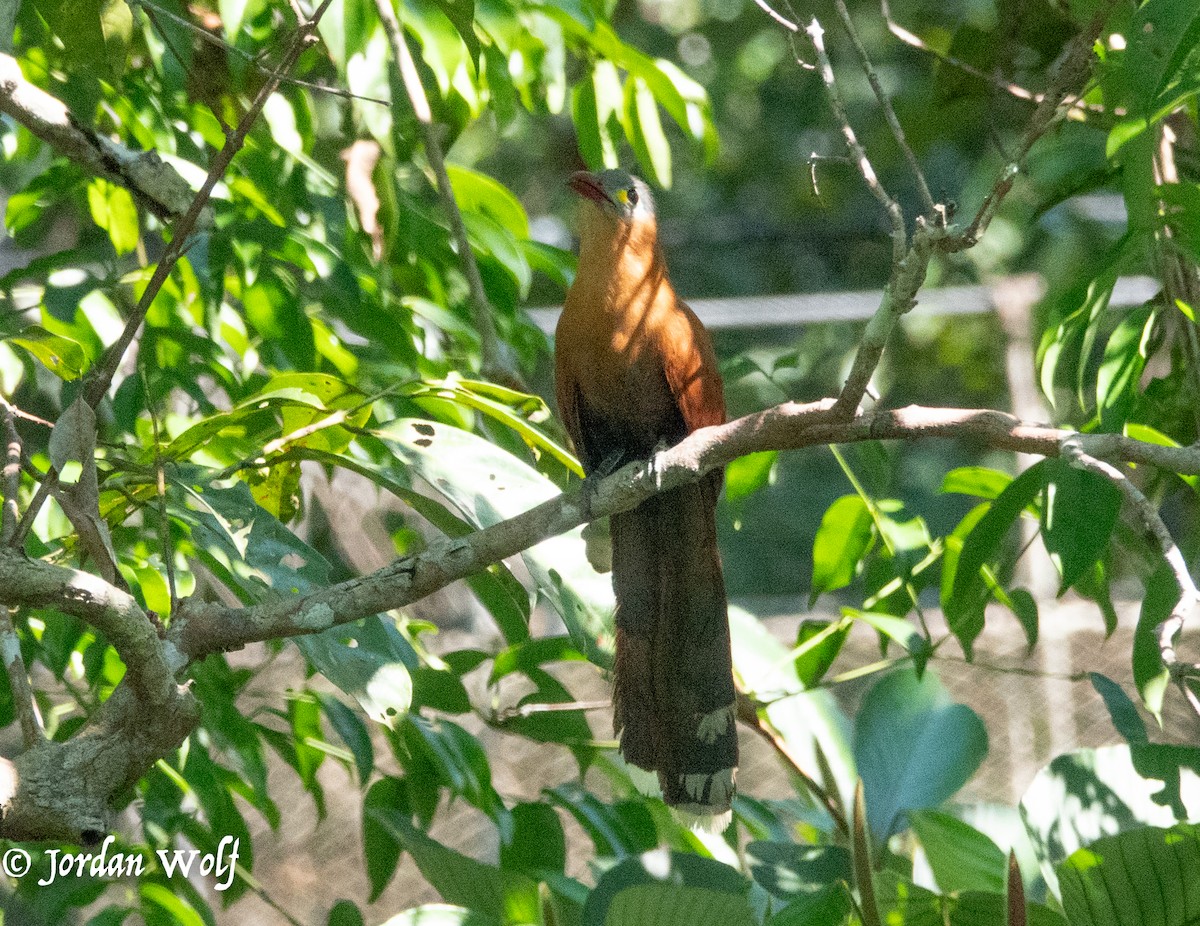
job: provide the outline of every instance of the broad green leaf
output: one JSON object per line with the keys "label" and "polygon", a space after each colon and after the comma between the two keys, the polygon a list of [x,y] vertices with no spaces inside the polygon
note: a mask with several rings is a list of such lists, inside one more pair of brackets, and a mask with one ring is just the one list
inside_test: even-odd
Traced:
{"label": "broad green leaf", "polygon": [[730,503],[736,503],[757,492],[773,482],[776,464],[779,455],[777,451],[764,451],[743,456],[730,463],[725,469],[725,490],[726,500]]}
{"label": "broad green leaf", "polygon": [[919,681],[914,671],[902,668],[883,677],[870,689],[856,718],[854,748],[857,767],[864,784],[870,827],[877,839],[886,839],[901,828],[906,811],[938,807],[967,782],[988,752],[988,735],[980,718],[968,706],[951,703],[935,673],[927,670]]}
{"label": "broad green leaf", "polygon": [[79,378],[87,368],[88,364],[86,351],[78,342],[50,332],[36,325],[23,328],[18,336],[8,338],[8,343],[24,348],[52,372],[64,380],[69,381]]}
{"label": "broad green leaf", "polygon": [[[488,175],[457,164],[447,164],[447,170],[458,206],[465,212],[478,212],[488,216],[517,239],[529,238],[529,224],[524,208],[516,197],[503,185]],[[450,2],[470,4],[470,0],[446,0]]]}
{"label": "broad green leaf", "polygon": [[945,893],[957,893],[971,891],[1001,893],[1005,891],[1007,865],[1005,855],[990,838],[956,817],[933,810],[923,810],[910,813],[910,822],[925,852],[940,890]]}
{"label": "broad green leaf", "polygon": [[851,787],[854,777],[848,721],[831,693],[823,688],[806,692],[790,652],[753,615],[738,606],[730,606],[729,613],[734,669],[743,691],[751,697],[767,703],[761,710],[783,738],[792,754],[809,770],[829,766],[837,789],[844,793]]}
{"label": "broad green leaf", "polygon": [[838,499],[826,510],[813,541],[813,574],[810,603],[822,593],[845,587],[853,580],[859,563],[870,547],[873,534],[873,521],[866,503],[857,495],[847,495]]}
{"label": "broad green leaf", "polygon": [[[1075,851],[1107,836],[1146,826],[1169,827],[1182,819],[1196,819],[1200,812],[1200,778],[1189,763],[1200,764],[1196,756],[1161,754],[1162,747],[1154,745],[1133,747],[1125,745],[1079,750],[1058,757],[1038,773],[1020,802],[1021,815],[1039,861],[1043,875],[1052,889],[1057,888],[1056,866]],[[1139,764],[1148,766],[1147,773],[1174,778],[1179,790],[1179,800],[1164,792],[1164,778],[1146,778],[1138,770]]]}
{"label": "broad green leaf", "polygon": [[1134,92],[1138,110],[1145,112],[1151,108],[1154,100],[1162,94],[1188,56],[1193,52],[1200,37],[1200,10],[1188,4],[1181,4],[1168,0],[1148,0],[1134,13],[1129,32],[1129,43],[1126,53],[1126,65],[1129,71],[1129,86]]}
{"label": "broad green leaf", "polygon": [[851,622],[844,620],[834,622],[819,620],[803,620],[799,626],[796,645],[793,651],[794,663],[798,677],[805,688],[813,688],[821,681],[836,659],[849,633]]}
{"label": "broad green leaf", "polygon": [[749,870],[754,880],[775,897],[788,901],[797,896],[810,896],[840,881],[849,882],[852,878],[850,853],[845,847],[830,845],[805,845],[789,842],[754,841],[748,844],[745,850]]}
{"label": "broad green leaf", "polygon": [[[559,494],[558,488],[546,478],[488,442],[468,432],[445,425],[413,419],[398,419],[383,426],[376,435],[391,448],[398,462],[410,467],[452,504],[473,526],[484,527],[521,513]],[[521,555],[538,587],[562,617],[577,649],[602,666],[610,662],[612,592],[609,578],[596,573],[587,562],[579,528],[525,550]]]}
{"label": "broad green leaf", "polygon": [[527,876],[479,862],[444,846],[430,838],[412,825],[404,813],[377,807],[370,810],[383,829],[391,833],[401,846],[411,854],[421,872],[447,903],[464,907],[494,918],[502,923],[522,926],[542,923],[541,908],[537,884]]}
{"label": "broad green leaf", "polygon": [[339,900],[331,909],[328,920],[327,926],[365,926],[362,915],[358,908],[353,902],[346,900]]}
{"label": "broad green leaf", "polygon": [[1158,638],[1157,629],[1171,614],[1180,597],[1180,589],[1170,568],[1164,562],[1146,581],[1145,594],[1134,637],[1132,658],[1134,680],[1146,709],[1161,722],[1162,704],[1170,680],[1169,671],[1164,664]]}
{"label": "broad green leaf", "polygon": [[1170,829],[1141,828],[1104,838],[1076,851],[1058,867],[1064,909],[1071,926],[1191,926],[1200,921],[1200,833],[1195,826],[1177,826]]}
{"label": "broad green leaf", "polygon": [[711,859],[675,852],[662,848],[623,860],[611,868],[601,877],[584,906],[582,922],[586,926],[687,926],[694,924],[740,926],[751,926],[755,921],[747,899],[750,883],[731,867]]}
{"label": "broad green leaf", "polygon": [[392,729],[408,711],[412,701],[412,682],[409,668],[415,668],[416,658],[411,647],[386,616],[373,616],[351,625],[333,627],[318,634],[296,637],[295,642],[313,667],[343,691],[355,698],[372,719]]}
{"label": "broad green leaf", "polygon": [[956,468],[945,475],[941,488],[942,493],[953,493],[970,495],[986,499],[996,499],[1012,481],[1013,476],[998,470],[986,467],[974,466]]}
{"label": "broad green leaf", "polygon": [[553,807],[545,803],[522,803],[512,807],[513,823],[513,834],[511,840],[500,847],[500,865],[502,869],[522,871],[535,876],[540,872],[564,872],[566,863],[566,843],[562,825]]}
{"label": "broad green leaf", "polygon": [[446,904],[427,904],[404,912],[385,921],[381,926],[498,926],[498,920],[473,910]]}
{"label": "broad green leaf", "polygon": [[1138,713],[1137,708],[1121,686],[1108,677],[1092,671],[1090,678],[1093,687],[1103,699],[1116,729],[1131,746],[1149,742],[1144,722]]}
{"label": "broad green leaf", "polygon": [[667,883],[646,883],[627,888],[613,898],[607,910],[604,926],[755,926],[756,921],[751,907],[746,899],[712,890],[705,887],[683,886]]}
{"label": "broad green leaf", "polygon": [[766,926],[844,926],[851,909],[851,898],[846,885],[839,884],[826,887],[812,894],[799,896],[773,914],[766,922]]}
{"label": "broad green leaf", "polygon": [[369,732],[356,713],[334,696],[318,692],[317,696],[331,724],[353,755],[360,783],[364,784],[369,780],[374,769],[374,751]]}
{"label": "broad green leaf", "polygon": [[1041,465],[1046,483],[1046,502],[1042,510],[1042,534],[1045,545],[1062,577],[1061,592],[1070,587],[1103,556],[1121,507],[1122,495],[1119,489],[1103,476],[1074,467],[1063,460],[1046,458]]}
{"label": "broad green leaf", "polygon": [[88,202],[93,221],[107,232],[118,257],[132,252],[136,248],[139,236],[139,229],[137,209],[129,192],[123,187],[102,178],[94,178],[87,188]]}
{"label": "broad green leaf", "polygon": [[983,625],[983,607],[990,593],[991,578],[987,564],[997,556],[1002,542],[1023,512],[1034,501],[1045,485],[1045,461],[1040,461],[1011,481],[990,506],[980,516],[978,508],[960,526],[969,531],[962,537],[960,549],[956,551],[948,538],[942,592],[942,603],[952,630],[958,637],[969,659],[972,652],[972,645]]}
{"label": "broad green leaf", "polygon": [[370,886],[369,902],[375,902],[394,875],[404,846],[400,837],[380,819],[379,815],[406,811],[409,806],[407,782],[403,778],[385,777],[373,783],[365,795],[362,807],[362,826],[363,854]]}
{"label": "broad green leaf", "polygon": [[664,188],[670,188],[672,179],[672,164],[670,147],[661,123],[656,99],[648,84],[640,77],[636,76],[626,81],[624,107],[626,135],[649,181]]}
{"label": "broad green leaf", "polygon": [[899,644],[904,650],[912,655],[917,672],[922,673],[931,652],[931,647],[929,642],[914,625],[907,620],[890,615],[859,611],[845,607],[843,614],[851,619],[862,621],[878,631],[882,636]]}

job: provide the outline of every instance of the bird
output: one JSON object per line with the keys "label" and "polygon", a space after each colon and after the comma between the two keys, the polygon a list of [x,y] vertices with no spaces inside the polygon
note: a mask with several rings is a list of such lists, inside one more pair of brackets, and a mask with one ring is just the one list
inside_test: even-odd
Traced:
{"label": "bird", "polygon": [[[656,774],[664,800],[685,823],[712,831],[723,830],[730,820],[738,759],[734,685],[726,593],[716,534],[715,509],[724,474],[714,469],[698,482],[656,494],[631,510],[611,516],[612,576],[615,595],[614,726],[625,762]],[[579,259],[555,334],[556,397],[560,414],[587,476],[602,476],[631,461],[648,459],[700,428],[725,423],[723,386],[711,337],[693,311],[674,293],[659,243],[653,197],[646,183],[621,169],[572,173],[567,185],[581,198]]]}

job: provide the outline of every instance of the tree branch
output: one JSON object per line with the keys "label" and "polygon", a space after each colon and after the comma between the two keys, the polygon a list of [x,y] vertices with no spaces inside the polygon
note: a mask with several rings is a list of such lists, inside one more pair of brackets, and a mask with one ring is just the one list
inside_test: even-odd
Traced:
{"label": "tree branch", "polygon": [[162,221],[184,213],[193,197],[190,187],[174,169],[160,159],[156,151],[136,151],[114,142],[76,120],[62,102],[26,80],[16,59],[0,51],[0,112],[9,115],[32,133],[87,169],[128,189],[138,202]]}
{"label": "tree branch", "polygon": [[893,261],[898,263],[903,259],[907,246],[907,234],[903,213],[898,203],[881,184],[865,151],[856,136],[835,81],[831,62],[824,46],[824,29],[815,17],[805,30],[812,44],[818,59],[818,67],[832,111],[841,129],[845,142],[858,169],[871,192],[889,215],[892,225]]}
{"label": "tree branch", "polygon": [[844,0],[835,0],[835,9],[850,38],[864,72],[883,113],[892,135],[900,148],[914,175],[927,217],[932,220],[939,211],[934,201],[922,169],[907,139],[889,98],[885,92],[868,54],[858,34]]}
{"label": "tree branch", "polygon": [[1027,424],[1001,411],[918,407],[862,414],[849,421],[835,418],[833,399],[810,404],[787,403],[719,426],[700,429],[679,444],[655,455],[651,460],[633,463],[591,486],[553,498],[517,516],[468,535],[437,542],[421,553],[399,559],[375,572],[311,593],[239,609],[187,599],[167,636],[190,660],[268,639],[315,633],[368,616],[407,605],[457,580],[588,521],[633,508],[651,496],[700,479],[707,472],[753,452],[875,440],[965,439],[991,448],[1057,457],[1066,438],[1075,438],[1092,456],[1151,465],[1182,474],[1200,474],[1200,449],[1159,446],[1112,434],[1082,434],[1048,426]]}

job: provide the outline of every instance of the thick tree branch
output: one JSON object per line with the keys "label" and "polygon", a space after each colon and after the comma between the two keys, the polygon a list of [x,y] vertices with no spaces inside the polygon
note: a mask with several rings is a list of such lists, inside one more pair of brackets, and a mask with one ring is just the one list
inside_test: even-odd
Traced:
{"label": "thick tree branch", "polygon": [[187,208],[193,195],[189,186],[174,169],[160,160],[157,152],[132,150],[77,122],[63,103],[25,79],[15,58],[0,51],[0,112],[7,114],[35,135],[89,170],[127,188],[139,203],[163,221],[181,215]]}
{"label": "thick tree branch", "polygon": [[48,607],[78,617],[100,631],[117,651],[126,667],[126,679],[134,693],[151,707],[165,706],[180,696],[174,676],[183,661],[170,653],[170,645],[159,638],[151,621],[132,596],[90,573],[27,558],[18,551],[0,550],[0,604],[21,607]]}
{"label": "thick tree branch", "polygon": [[167,635],[188,658],[196,659],[213,652],[235,649],[255,641],[314,633],[410,603],[468,575],[591,520],[630,509],[656,493],[699,480],[703,474],[752,452],[874,440],[965,439],[991,448],[1057,457],[1066,438],[1074,438],[1093,457],[1152,465],[1182,474],[1200,474],[1200,449],[1164,447],[1113,434],[1080,434],[1053,427],[1023,423],[1011,415],[1000,411],[917,407],[867,413],[846,422],[834,416],[834,400],[808,404],[787,403],[722,425],[699,430],[674,447],[656,454],[652,461],[632,463],[587,489],[561,495],[517,516],[464,537],[439,541],[420,554],[402,558],[371,574],[308,594],[239,609],[185,600]]}

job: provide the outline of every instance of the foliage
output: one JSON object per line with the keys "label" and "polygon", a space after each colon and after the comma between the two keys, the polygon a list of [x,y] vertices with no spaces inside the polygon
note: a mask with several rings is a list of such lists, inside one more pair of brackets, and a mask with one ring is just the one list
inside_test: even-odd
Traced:
{"label": "foliage", "polygon": [[[1170,675],[1154,635],[1180,596],[1157,545],[1121,522],[1122,494],[1106,479],[1051,458],[1014,475],[978,458],[938,469],[940,522],[902,492],[901,463],[871,444],[830,457],[825,506],[811,502],[811,600],[834,596],[841,619],[803,622],[794,647],[783,647],[746,611],[732,610],[735,670],[761,726],[807,775],[789,801],[763,801],[746,782],[725,834],[695,834],[645,794],[580,709],[523,712],[521,708],[575,703],[555,664],[611,662],[611,589],[589,563],[579,530],[546,542],[467,580],[498,634],[494,647],[436,653],[433,624],[398,611],[264,648],[263,662],[294,642],[316,680],[254,714],[242,699],[262,664],[215,654],[186,670],[204,711],[197,731],[123,795],[139,823],[116,847],[148,862],[128,892],[99,878],[12,883],[18,921],[57,923],[103,898],[92,923],[216,923],[209,897],[155,862],[154,850],[186,845],[215,853],[224,836],[240,836],[241,866],[225,904],[255,889],[249,815],[277,828],[283,813],[266,774],[274,752],[325,814],[322,764],[340,762],[361,786],[363,857],[371,901],[387,887],[406,853],[445,902],[398,913],[390,926],[934,923],[1181,924],[1197,922],[1196,748],[1152,743],[1132,698],[1111,679],[1092,677],[1127,745],[1060,756],[1034,781],[1020,807],[1021,833],[990,832],[954,799],[989,751],[983,720],[945,694],[934,667],[945,640],[931,634],[921,610],[937,601],[966,657],[997,605],[1011,611],[1030,650],[1038,643],[1039,601],[1012,581],[1017,523],[1036,522],[1061,586],[1096,602],[1111,633],[1115,580],[1142,582],[1146,599],[1131,662],[1143,707],[1160,717]],[[59,156],[16,122],[0,122],[8,234],[41,255],[0,279],[0,393],[22,412],[21,511],[52,468],[63,486],[28,526],[27,556],[82,566],[127,589],[167,624],[188,595],[258,604],[319,589],[355,570],[319,525],[336,517],[301,489],[305,474],[350,472],[406,506],[391,535],[399,555],[502,521],[556,495],[580,470],[543,399],[481,378],[487,359],[464,268],[411,104],[401,91],[377,8],[363,0],[333,0],[289,82],[271,97],[212,198],[210,213],[158,295],[107,399],[92,411],[81,388],[119,336],[171,232],[119,185]],[[706,178],[664,197],[664,213],[710,215],[744,183],[771,186],[770,225],[825,207],[843,216],[875,215],[853,172],[833,163],[810,191],[792,104],[826,123],[816,84],[791,65],[786,34],[754,7],[646,3],[664,22],[587,0],[405,0],[400,15],[450,161],[448,174],[499,334],[525,377],[535,377],[549,346],[521,309],[539,294],[559,299],[574,270],[570,253],[536,239],[523,199],[550,215],[553,194],[518,196],[499,179],[562,174],[566,144],[591,168],[632,160],[661,187],[704,164]],[[1062,421],[1081,430],[1182,447],[1199,439],[1200,194],[1194,145],[1200,66],[1200,12],[1184,2],[1108,6],[1094,73],[1070,118],[1034,147],[1027,173],[978,250],[933,265],[940,281],[1038,267],[1050,285],[1038,310],[1040,382]],[[287,5],[233,0],[211,7],[145,0],[62,4],[25,0],[14,43],[25,77],[68,103],[78,122],[161,157],[196,186],[297,23]],[[1100,6],[1038,3],[1010,30],[1017,3],[953,3],[919,13],[923,53],[867,33],[899,75],[896,101],[918,154],[971,209],[989,189],[985,123],[1010,147],[1028,123],[1029,107],[949,61],[1044,92],[1047,68]],[[49,608],[16,613],[17,632],[50,738],[71,737],[113,692],[125,668],[99,631]],[[726,364],[735,406],[791,398],[840,367],[850,343],[816,334],[797,347],[744,350]],[[492,775],[505,756],[468,731],[468,721],[573,754],[581,774],[526,803],[506,802]],[[886,656],[853,718],[829,695],[830,673],[853,625],[876,631]],[[773,452],[740,459],[727,476],[727,516],[751,531],[785,459]],[[488,822],[500,850],[488,861],[460,854],[429,832],[455,798]],[[959,359],[882,377],[894,405],[948,367],[972,395],[972,349],[943,331],[932,348]],[[813,276],[854,282],[872,257],[886,276],[886,244],[870,220]],[[1142,489],[1184,524],[1195,523],[1195,475],[1147,473]],[[1070,217],[1071,202],[1092,191],[1118,191],[1127,215],[1119,230]],[[1160,291],[1144,305],[1109,310],[1119,276],[1153,274]],[[567,817],[591,840],[591,883],[568,873]],[[787,277],[776,255],[748,263],[740,288]],[[557,612],[564,632],[535,638],[529,620],[537,602]],[[330,898],[330,926],[364,922],[356,903]],[[497,709],[506,679],[528,692],[510,710]],[[13,696],[0,685],[0,723],[15,723]],[[377,146],[367,163],[344,156],[353,142]],[[469,694],[472,673],[485,669],[488,700]],[[904,165],[898,154],[880,170],[890,186]],[[794,570],[794,549],[765,558]],[[902,332],[901,358],[921,336]],[[1032,861],[1013,876],[1012,851]],[[852,97],[853,118],[875,104]],[[948,112],[958,135],[939,138]]]}

